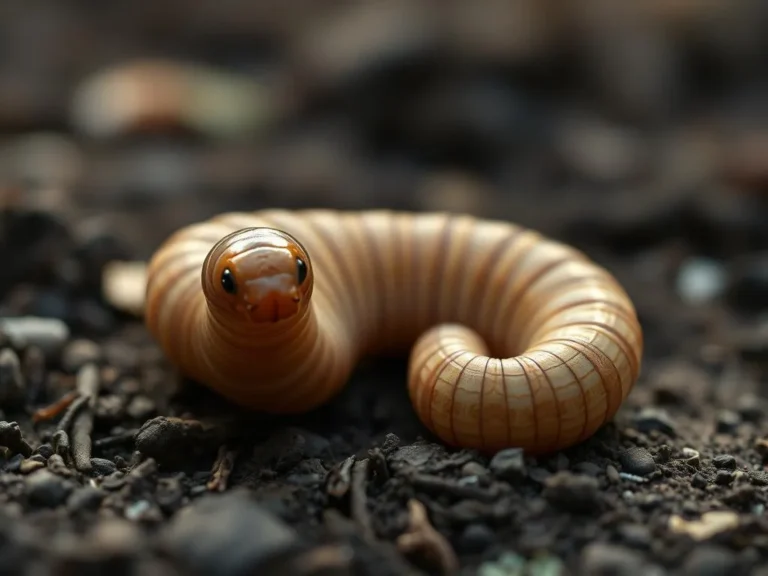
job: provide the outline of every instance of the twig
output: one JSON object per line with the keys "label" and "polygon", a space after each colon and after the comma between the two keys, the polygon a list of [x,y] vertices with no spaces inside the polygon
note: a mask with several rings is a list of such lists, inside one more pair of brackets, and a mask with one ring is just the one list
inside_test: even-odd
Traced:
{"label": "twig", "polygon": [[75,396],[72,402],[67,406],[64,414],[57,425],[57,430],[61,430],[68,433],[76,415],[87,405],[89,398],[81,395],[78,391],[73,391]]}
{"label": "twig", "polygon": [[217,458],[214,463],[212,476],[207,485],[207,489],[210,491],[224,492],[227,487],[228,479],[233,471],[236,458],[238,454],[238,450],[231,450],[227,449],[226,445],[221,445],[219,449]]}
{"label": "twig", "polygon": [[136,434],[138,433],[138,429],[132,429],[113,436],[106,437],[93,441],[93,447],[102,449],[111,447],[134,441]]}
{"label": "twig", "polygon": [[79,471],[89,472],[91,468],[92,441],[91,436],[96,403],[100,385],[100,376],[97,364],[90,363],[83,366],[77,374],[77,391],[87,399],[87,408],[79,412],[72,423],[72,449],[75,466]]}
{"label": "twig", "polygon": [[[380,540],[362,542],[373,555],[377,563],[388,569],[386,573],[394,573],[404,576],[422,576],[423,572],[417,570],[400,554],[395,546],[388,541]],[[360,535],[357,526],[337,510],[333,509],[328,509],[323,512],[324,524],[330,534],[337,538],[353,541],[357,541]]]}
{"label": "twig", "polygon": [[327,493],[331,496],[338,498],[342,498],[349,490],[351,482],[351,478],[350,474],[355,461],[355,456],[352,455],[339,465],[333,468],[329,473],[326,488]]}
{"label": "twig", "polygon": [[53,403],[39,409],[34,412],[32,416],[33,423],[38,423],[44,421],[51,420],[69,407],[73,402],[79,398],[79,393],[75,390],[73,390],[64,395]]}
{"label": "twig", "polygon": [[65,430],[57,430],[53,435],[52,440],[53,448],[56,454],[61,457],[66,466],[71,466],[71,453],[69,436]]}
{"label": "twig", "polygon": [[452,574],[458,571],[459,563],[454,551],[446,539],[431,525],[424,505],[416,499],[410,499],[408,503],[410,517],[408,529],[397,538],[397,545],[400,551],[404,554],[420,553],[440,567],[443,574]]}
{"label": "twig", "polygon": [[355,462],[352,472],[351,511],[352,517],[361,530],[363,538],[367,541],[371,541],[376,540],[367,506],[367,483],[369,466],[369,460],[365,459],[360,461]]}
{"label": "twig", "polygon": [[371,449],[368,453],[371,461],[370,468],[382,484],[390,478],[390,476],[385,455],[378,447]]}
{"label": "twig", "polygon": [[486,490],[468,485],[462,485],[456,482],[436,476],[417,473],[412,473],[405,476],[415,487],[428,491],[437,492],[447,492],[455,496],[472,499],[487,503],[496,501],[500,495],[498,489],[490,490]]}

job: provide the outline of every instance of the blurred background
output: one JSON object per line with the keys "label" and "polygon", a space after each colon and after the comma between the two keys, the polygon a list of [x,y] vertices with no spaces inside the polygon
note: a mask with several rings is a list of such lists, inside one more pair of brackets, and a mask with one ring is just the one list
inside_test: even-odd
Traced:
{"label": "blurred background", "polygon": [[96,278],[101,261],[114,257],[144,259],[177,227],[228,210],[253,210],[268,206],[450,210],[512,220],[582,247],[626,282],[650,328],[650,350],[666,351],[679,344],[679,326],[669,324],[653,337],[659,310],[674,312],[680,303],[700,305],[731,291],[740,301],[766,284],[768,153],[768,87],[765,82],[768,5],[758,0],[655,0],[558,2],[553,0],[269,1],[227,0],[190,4],[176,0],[149,3],[6,1],[0,7],[0,195],[3,206],[55,215],[54,225],[28,219],[6,220],[3,230],[4,294],[19,279],[47,269],[63,249],[62,233],[92,257],[85,268]]}
{"label": "blurred background", "polygon": [[[140,374],[141,390],[166,390],[170,375],[137,318],[120,315],[124,302],[105,292],[106,265],[116,260],[143,261],[178,227],[227,211],[306,207],[447,210],[513,221],[579,247],[617,276],[636,304],[645,333],[643,372],[617,431],[585,448],[599,473],[627,440],[653,449],[698,450],[706,457],[725,448],[760,471],[768,457],[768,120],[768,3],[762,0],[397,0],[358,2],[342,0],[246,0],[129,2],[2,0],[0,12],[0,316],[33,315],[64,320],[69,331],[96,343],[68,341],[64,358],[105,358],[115,373],[95,412],[101,428],[130,429],[153,415],[173,413],[163,403],[129,403],[115,374]],[[648,483],[648,499],[674,494],[663,506],[631,510],[635,531],[614,536],[672,565],[680,560],[662,513],[684,509],[688,498],[704,509],[721,496],[711,482],[691,496],[691,467],[662,489]],[[401,403],[349,402],[343,416],[327,421],[359,430],[328,433],[340,458],[372,445],[373,433],[402,432],[395,424],[403,413],[413,417],[401,386]],[[565,541],[568,523],[538,521],[539,496],[521,502],[519,542],[521,549],[547,547],[548,525]],[[21,361],[29,381],[50,387],[37,404],[59,398],[56,372],[37,371],[27,355]],[[241,457],[246,481],[259,486],[261,462]],[[120,276],[116,285],[141,296],[142,286]],[[629,480],[605,492],[621,504]],[[578,546],[599,530],[578,525]],[[294,521],[303,524],[308,507],[297,500]],[[548,471],[567,469],[569,457],[557,456]],[[765,492],[754,509],[764,518]],[[456,527],[457,550],[467,536]],[[384,378],[402,384],[402,372]],[[381,385],[368,398],[384,396]]]}

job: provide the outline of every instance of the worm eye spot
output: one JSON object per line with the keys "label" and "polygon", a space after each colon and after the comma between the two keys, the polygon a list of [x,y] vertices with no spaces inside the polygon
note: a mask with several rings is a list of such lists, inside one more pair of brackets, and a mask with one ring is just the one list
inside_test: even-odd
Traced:
{"label": "worm eye spot", "polygon": [[305,281],[308,272],[306,263],[300,258],[296,258],[297,272],[298,284],[301,285]]}
{"label": "worm eye spot", "polygon": [[222,272],[221,281],[222,286],[225,291],[230,294],[234,294],[236,291],[236,286],[234,276],[230,269],[228,268]]}

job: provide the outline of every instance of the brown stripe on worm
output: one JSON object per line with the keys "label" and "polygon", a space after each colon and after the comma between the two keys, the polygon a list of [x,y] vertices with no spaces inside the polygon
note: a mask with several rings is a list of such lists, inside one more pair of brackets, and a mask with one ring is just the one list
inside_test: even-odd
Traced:
{"label": "brown stripe on worm", "polygon": [[410,345],[407,388],[413,406],[423,424],[447,444],[490,452],[516,445],[535,455],[560,450],[587,439],[616,414],[640,374],[644,337],[631,299],[612,275],[577,250],[517,225],[444,213],[298,211],[276,209],[250,213],[232,212],[178,230],[160,246],[150,261],[147,288],[146,325],[179,371],[249,409],[275,413],[299,413],[318,407],[340,392],[361,357]]}

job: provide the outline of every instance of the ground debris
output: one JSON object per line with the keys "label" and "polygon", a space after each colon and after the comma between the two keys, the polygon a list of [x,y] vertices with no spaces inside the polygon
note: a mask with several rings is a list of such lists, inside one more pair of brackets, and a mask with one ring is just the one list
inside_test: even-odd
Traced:
{"label": "ground debris", "polygon": [[32,447],[24,440],[19,424],[15,421],[11,422],[2,421],[0,424],[0,446],[4,446],[13,452],[27,457],[31,455],[33,451]]}
{"label": "ground debris", "polygon": [[94,413],[100,386],[100,374],[96,364],[90,363],[79,368],[77,375],[77,391],[86,402],[83,409],[74,414],[71,427],[72,448],[72,454],[76,468],[83,472],[91,472],[91,462],[92,440],[91,434],[93,429]]}
{"label": "ground debris", "polygon": [[599,485],[596,479],[588,476],[563,471],[557,473],[546,480],[543,495],[552,505],[565,510],[580,513],[597,513],[603,500],[599,491]]}
{"label": "ground debris", "polygon": [[226,491],[229,477],[232,472],[238,452],[238,450],[229,449],[223,444],[219,449],[218,455],[213,467],[212,476],[207,485],[208,490],[218,492]]}
{"label": "ground debris", "polygon": [[458,569],[459,565],[458,560],[451,546],[441,534],[435,530],[429,522],[427,512],[423,504],[414,498],[408,501],[409,519],[407,530],[397,538],[397,544],[401,552],[409,555],[420,554],[426,557],[432,563],[439,568],[442,574],[454,574]]}
{"label": "ground debris", "polygon": [[723,532],[737,528],[739,525],[739,517],[736,513],[729,511],[713,511],[702,514],[701,518],[697,520],[688,520],[676,515],[671,516],[669,520],[669,528],[674,532],[686,534],[696,540],[707,540]]}
{"label": "ground debris", "polygon": [[183,461],[198,457],[202,454],[215,453],[225,438],[225,432],[221,427],[196,420],[173,417],[158,416],[144,423],[135,436],[135,448],[145,455],[150,456],[159,462],[172,467],[179,465]]}
{"label": "ground debris", "polygon": [[[220,2],[172,19],[177,2],[161,0],[153,11],[123,2],[112,13],[81,3],[41,3],[34,12],[9,2],[0,25],[7,54],[0,77],[0,512],[0,571],[10,574],[195,576],[199,573],[322,576],[420,576],[444,571],[439,553],[400,552],[397,537],[409,533],[414,500],[422,504],[426,526],[447,543],[461,576],[690,576],[710,573],[765,576],[768,559],[768,398],[768,273],[767,88],[761,81],[767,8],[762,2],[589,2],[570,5],[532,0],[459,2],[397,1],[384,7],[299,0],[278,11],[263,3]],[[572,245],[610,270],[633,301],[643,328],[643,354],[634,365],[640,376],[616,414],[585,442],[553,454],[533,455],[516,448],[489,453],[446,446],[418,417],[411,402],[451,401],[439,384],[429,395],[408,385],[409,351],[358,363],[341,393],[310,414],[270,415],[240,408],[175,368],[145,324],[169,311],[164,301],[147,310],[145,283],[152,254],[173,232],[215,214],[277,206],[448,211],[510,221]],[[493,299],[472,299],[477,273],[494,269],[514,283],[518,272],[559,292],[558,273],[539,277],[523,236],[511,255],[490,263],[447,243],[445,271],[466,285],[456,317],[497,314]],[[547,403],[551,393],[543,376],[509,389],[510,420],[485,403],[481,412],[463,412],[470,389],[450,408],[454,422],[479,420],[478,438],[492,427],[528,428],[538,436],[557,431],[543,405],[531,423],[519,420],[531,392]],[[399,269],[430,272],[443,253],[410,251],[406,232],[390,254],[361,249],[360,273],[377,272],[376,285],[396,287]],[[376,312],[373,292],[347,303],[393,337],[390,300]],[[176,275],[200,256],[158,261],[171,296],[199,286]],[[590,403],[587,430],[620,398],[599,386],[583,390]],[[174,47],[177,56],[159,62],[120,61],[121,55],[147,52],[147,40]],[[562,410],[582,413],[578,389],[556,390],[564,427],[578,426]],[[354,283],[354,273],[317,261],[318,282]],[[517,320],[535,316],[554,328],[553,320],[522,293]],[[597,323],[585,338],[621,338]],[[428,301],[451,311],[438,282]],[[510,332],[509,345],[539,328]],[[503,348],[502,325],[488,347]],[[226,74],[212,74],[196,60],[211,63]],[[599,306],[604,324],[611,324],[612,310]],[[377,255],[396,267],[377,267]],[[482,389],[489,400],[502,391]]]}
{"label": "ground debris", "polygon": [[469,498],[484,502],[491,502],[499,498],[505,490],[500,483],[493,484],[488,488],[483,488],[469,484],[464,484],[457,480],[448,479],[438,476],[414,472],[410,472],[403,475],[415,488],[437,494],[449,494],[458,498]]}

